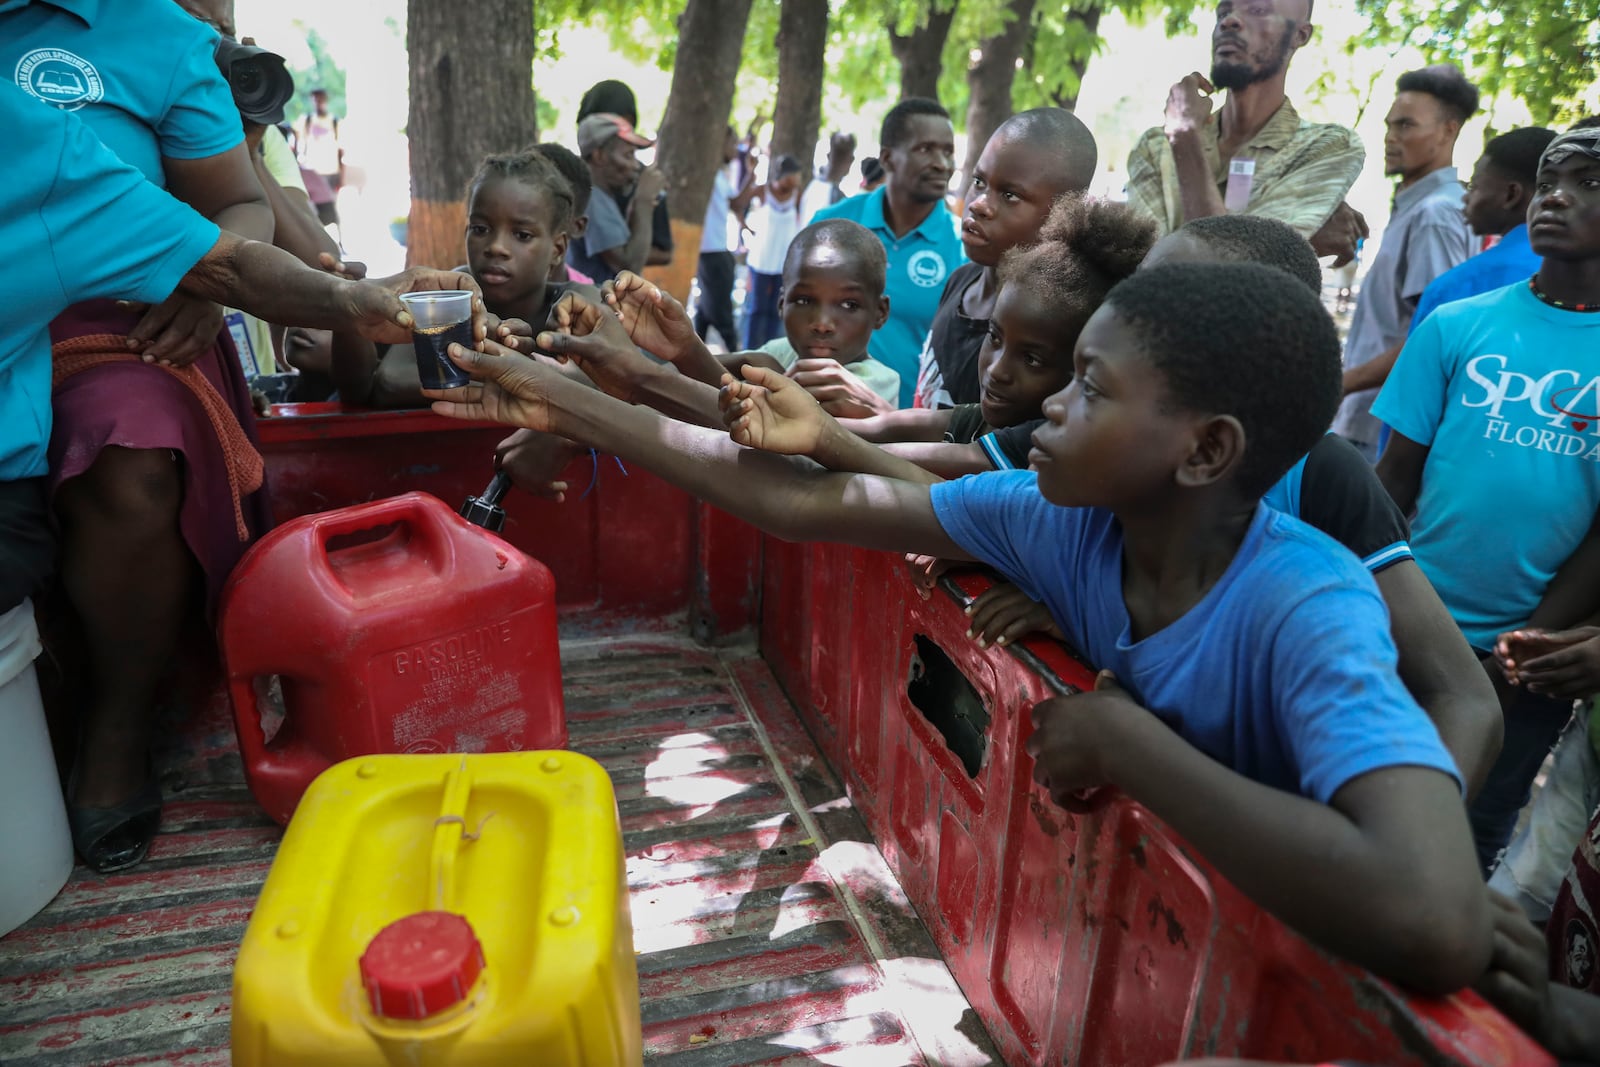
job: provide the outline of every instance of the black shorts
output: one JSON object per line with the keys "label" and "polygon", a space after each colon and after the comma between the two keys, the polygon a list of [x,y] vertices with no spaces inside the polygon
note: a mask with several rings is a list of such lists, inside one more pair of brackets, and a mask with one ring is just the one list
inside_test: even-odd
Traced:
{"label": "black shorts", "polygon": [[49,521],[46,478],[40,477],[15,481],[0,481],[0,614],[8,611],[27,597],[36,595],[54,568],[56,545]]}

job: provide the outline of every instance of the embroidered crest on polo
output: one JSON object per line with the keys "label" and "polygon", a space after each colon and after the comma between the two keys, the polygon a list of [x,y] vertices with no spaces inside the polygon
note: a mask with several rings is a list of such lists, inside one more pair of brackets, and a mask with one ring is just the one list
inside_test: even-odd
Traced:
{"label": "embroidered crest on polo", "polygon": [[69,111],[100,101],[104,95],[104,83],[98,71],[90,62],[71,52],[53,48],[41,48],[28,52],[18,62],[15,73],[15,80],[19,87],[41,101]]}
{"label": "embroidered crest on polo", "polygon": [[911,256],[907,263],[906,270],[911,281],[916,285],[923,288],[930,288],[942,285],[947,275],[948,269],[942,254],[931,250],[921,250]]}

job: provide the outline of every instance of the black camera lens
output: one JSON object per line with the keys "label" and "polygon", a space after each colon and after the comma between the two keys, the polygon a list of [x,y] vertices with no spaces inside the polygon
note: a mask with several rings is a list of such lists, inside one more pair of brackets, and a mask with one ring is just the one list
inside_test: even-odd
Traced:
{"label": "black camera lens", "polygon": [[252,45],[244,45],[229,37],[221,37],[216,45],[215,56],[218,67],[228,81],[237,108],[246,120],[263,125],[276,125],[284,120],[284,105],[294,96],[294,81],[281,56]]}

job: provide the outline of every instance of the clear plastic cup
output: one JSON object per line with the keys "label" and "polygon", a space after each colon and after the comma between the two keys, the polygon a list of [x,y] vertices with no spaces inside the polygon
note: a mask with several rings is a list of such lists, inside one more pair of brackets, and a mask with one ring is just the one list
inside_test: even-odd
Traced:
{"label": "clear plastic cup", "polygon": [[449,389],[469,383],[471,377],[453,362],[447,354],[450,343],[455,343],[471,350],[474,343],[471,319],[473,295],[470,291],[430,291],[401,294],[400,298],[414,318],[413,343],[421,385],[429,389]]}

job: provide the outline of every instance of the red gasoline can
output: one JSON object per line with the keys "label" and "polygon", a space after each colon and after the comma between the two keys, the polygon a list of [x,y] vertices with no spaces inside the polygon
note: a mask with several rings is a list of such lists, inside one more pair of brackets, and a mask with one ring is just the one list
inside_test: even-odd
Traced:
{"label": "red gasoline can", "polygon": [[[317,775],[339,760],[366,754],[516,751],[565,747],[567,736],[562,694],[553,576],[547,568],[489,532],[472,525],[431,494],[411,494],[294,519],[261,539],[236,567],[222,596],[220,642],[246,777],[257,802],[278,822],[287,823],[305,789]],[[279,716],[272,681],[275,676],[283,699]]]}

